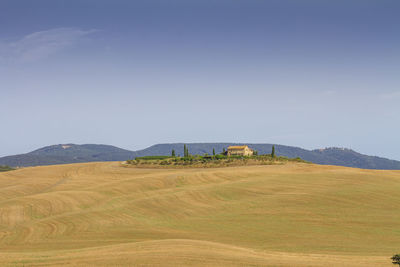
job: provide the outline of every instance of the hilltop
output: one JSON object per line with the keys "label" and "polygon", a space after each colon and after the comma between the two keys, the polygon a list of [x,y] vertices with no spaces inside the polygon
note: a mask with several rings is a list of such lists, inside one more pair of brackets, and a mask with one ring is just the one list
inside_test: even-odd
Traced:
{"label": "hilltop", "polygon": [[[142,150],[132,151],[119,148],[114,146],[93,144],[78,145],[74,144],[62,144],[45,147],[25,154],[4,157],[0,158],[0,165],[6,165],[14,167],[19,167],[62,164],[105,161],[123,161],[137,157],[162,155],[166,156],[171,154],[173,148],[177,154],[183,155],[183,143],[174,143],[170,144],[160,144],[154,145]],[[275,145],[277,155],[291,158],[295,158],[299,157],[304,160],[319,164],[353,167],[368,169],[400,169],[400,161],[397,161],[379,157],[364,155],[350,149],[334,148],[308,150],[297,147],[280,145]],[[188,145],[191,154],[198,155],[211,154],[214,148],[218,153],[229,146],[234,145],[244,145],[241,143],[189,143]],[[269,154],[272,148],[272,144],[246,144],[258,151],[259,154]]]}
{"label": "hilltop", "polygon": [[127,167],[118,162],[102,162],[25,168],[9,172],[0,173],[0,266],[87,266],[242,266],[390,266],[390,257],[400,249],[400,233],[398,229],[400,213],[396,212],[400,204],[400,171],[379,171],[298,163],[276,165],[196,169],[147,169]]}
{"label": "hilltop", "polygon": [[208,155],[204,156],[195,155],[195,156],[182,157],[168,156],[150,156],[138,157],[134,160],[129,160],[122,163],[128,166],[132,166],[146,168],[218,168],[223,167],[244,166],[267,165],[272,165],[285,164],[295,162],[310,163],[298,158],[291,159],[284,157],[273,157],[270,155],[260,155],[244,156],[234,155],[230,156],[224,155],[218,155],[212,156]]}

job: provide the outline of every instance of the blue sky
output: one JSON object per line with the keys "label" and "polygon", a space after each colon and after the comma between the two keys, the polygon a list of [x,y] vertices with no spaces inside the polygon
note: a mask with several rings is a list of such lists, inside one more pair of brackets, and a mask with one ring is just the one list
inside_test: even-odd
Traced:
{"label": "blue sky", "polygon": [[147,1],[58,0],[38,1],[0,0],[0,117],[1,121],[0,156],[22,153],[47,145],[63,143],[105,143],[129,149],[140,149],[155,143],[172,142],[251,142],[293,145],[311,149],[335,146],[351,148],[363,153],[387,157],[400,160],[400,15],[400,2],[396,0],[349,0],[345,1],[311,0],[213,0]]}

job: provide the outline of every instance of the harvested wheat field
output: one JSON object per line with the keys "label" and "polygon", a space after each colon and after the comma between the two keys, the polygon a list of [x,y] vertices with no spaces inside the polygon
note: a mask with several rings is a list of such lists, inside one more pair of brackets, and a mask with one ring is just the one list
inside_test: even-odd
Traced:
{"label": "harvested wheat field", "polygon": [[195,169],[149,169],[126,167],[116,162],[50,166],[27,168],[0,174],[0,266],[235,266],[391,266],[390,256],[400,251],[400,171],[377,171],[297,163],[282,165]]}

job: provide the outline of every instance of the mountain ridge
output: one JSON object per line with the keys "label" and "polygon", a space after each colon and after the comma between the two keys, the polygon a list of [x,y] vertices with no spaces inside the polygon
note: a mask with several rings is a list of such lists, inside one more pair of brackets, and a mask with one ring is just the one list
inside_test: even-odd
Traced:
{"label": "mountain ridge", "polygon": [[[273,144],[247,143],[236,143],[220,142],[220,143],[170,143],[156,144],[141,150],[132,151],[109,145],[99,144],[85,144],[79,145],[70,143],[68,144],[60,144],[43,147],[27,153],[23,154],[0,157],[0,165],[6,165],[14,167],[21,167],[62,164],[101,161],[120,161],[142,156],[161,155],[170,155],[172,149],[175,149],[177,155],[183,155],[183,148],[184,144],[188,146],[191,154],[212,154],[213,148],[218,153],[231,145],[246,145],[258,151],[259,154],[270,154]],[[285,156],[291,158],[299,157],[303,159],[317,164],[332,165],[370,169],[381,169],[400,170],[400,161],[374,156],[370,156],[359,153],[351,149],[334,147],[319,149],[309,150],[298,147],[282,145],[275,145],[276,153],[279,156]]]}

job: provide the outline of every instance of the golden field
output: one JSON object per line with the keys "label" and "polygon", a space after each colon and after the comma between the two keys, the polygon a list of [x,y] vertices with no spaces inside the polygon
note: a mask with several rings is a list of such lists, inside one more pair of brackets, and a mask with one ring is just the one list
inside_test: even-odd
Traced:
{"label": "golden field", "polygon": [[380,171],[297,163],[281,165],[248,166],[220,168],[150,169],[127,167],[118,162],[106,162],[26,168],[0,174],[0,266],[392,266],[389,258],[400,250],[400,171]]}

